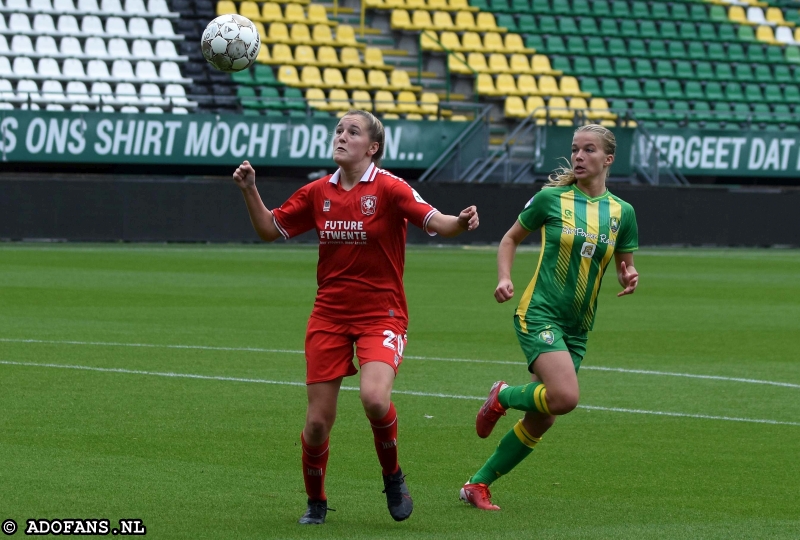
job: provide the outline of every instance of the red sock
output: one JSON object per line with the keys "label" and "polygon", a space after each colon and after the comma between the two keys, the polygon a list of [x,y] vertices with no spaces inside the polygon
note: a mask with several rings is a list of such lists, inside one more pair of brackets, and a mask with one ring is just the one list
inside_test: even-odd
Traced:
{"label": "red sock", "polygon": [[301,431],[303,474],[306,492],[309,499],[314,500],[327,500],[324,490],[324,481],[329,453],[329,438],[321,445],[316,447],[308,446]]}
{"label": "red sock", "polygon": [[369,419],[374,436],[374,440],[378,458],[383,470],[384,475],[396,473],[399,468],[397,446],[397,417],[396,410],[393,403],[390,403],[389,409],[386,415],[379,420]]}

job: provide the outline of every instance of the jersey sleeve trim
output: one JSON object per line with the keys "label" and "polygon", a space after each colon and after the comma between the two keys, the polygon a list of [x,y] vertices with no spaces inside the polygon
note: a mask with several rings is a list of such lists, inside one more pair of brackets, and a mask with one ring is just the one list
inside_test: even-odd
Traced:
{"label": "jersey sleeve trim", "polygon": [[430,220],[435,214],[439,213],[438,209],[433,208],[425,217],[423,221],[423,229],[428,235],[432,237],[437,235],[437,233],[429,231],[427,227]]}
{"label": "jersey sleeve trim", "polygon": [[285,229],[281,225],[276,217],[274,211],[273,213],[273,220],[276,227],[284,238],[288,240],[290,236]]}
{"label": "jersey sleeve trim", "polygon": [[518,222],[523,228],[529,232],[533,232],[533,230],[529,228],[522,222],[521,217],[522,216],[518,216],[517,220]]}
{"label": "jersey sleeve trim", "polygon": [[620,253],[631,253],[638,250],[638,246],[634,246],[636,247],[623,248],[619,249],[615,249],[615,252]]}

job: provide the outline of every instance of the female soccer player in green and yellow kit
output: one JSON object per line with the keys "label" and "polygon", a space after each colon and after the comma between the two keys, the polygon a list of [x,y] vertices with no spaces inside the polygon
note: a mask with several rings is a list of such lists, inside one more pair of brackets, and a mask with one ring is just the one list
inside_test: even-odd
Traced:
{"label": "female soccer player in green and yellow kit", "polygon": [[476,419],[476,431],[481,438],[488,437],[498,420],[509,408],[525,411],[524,417],[503,437],[494,453],[460,490],[460,499],[483,510],[500,510],[491,501],[489,486],[496,479],[509,472],[529,454],[558,416],[568,413],[577,406],[579,397],[577,372],[586,351],[587,333],[592,328],[601,281],[613,254],[622,296],[634,293],[638,283],[638,275],[633,264],[633,253],[638,247],[638,231],[633,207],[607,191],[605,182],[614,159],[616,144],[614,135],[601,125],[586,125],[577,129],[574,135],[571,154],[571,168],[562,168],[554,174],[544,188],[531,199],[501,242],[498,253],[498,284],[494,294],[498,303],[506,302],[514,296],[511,270],[517,246],[533,231],[541,228],[542,244],[538,265],[514,315],[515,329],[532,376],[532,383],[511,387],[501,380],[494,384]]}

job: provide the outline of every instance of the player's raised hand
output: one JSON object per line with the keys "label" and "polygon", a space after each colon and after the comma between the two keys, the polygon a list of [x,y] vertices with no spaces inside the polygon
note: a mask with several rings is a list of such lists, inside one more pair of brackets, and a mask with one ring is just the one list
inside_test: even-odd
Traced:
{"label": "player's raised hand", "polygon": [[495,298],[499,304],[507,301],[514,297],[514,287],[512,281],[507,279],[502,279],[498,284],[494,293]]}
{"label": "player's raised hand", "polygon": [[623,260],[620,265],[619,282],[625,289],[616,295],[619,297],[634,293],[638,283],[639,274],[634,267],[628,267]]}
{"label": "player's raised hand", "polygon": [[458,217],[458,223],[460,227],[468,231],[471,231],[475,229],[479,226],[479,218],[476,206],[473,205],[461,211]]}
{"label": "player's raised hand", "polygon": [[246,189],[255,185],[255,172],[249,161],[245,160],[233,173],[233,179],[234,181],[240,189]]}

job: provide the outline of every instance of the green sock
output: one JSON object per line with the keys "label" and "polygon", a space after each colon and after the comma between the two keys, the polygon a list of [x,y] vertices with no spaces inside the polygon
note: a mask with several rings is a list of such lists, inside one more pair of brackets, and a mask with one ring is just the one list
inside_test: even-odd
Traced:
{"label": "green sock", "polygon": [[524,385],[504,388],[498,395],[498,399],[501,405],[507,409],[513,409],[525,411],[538,411],[543,413],[550,414],[546,401],[546,389],[545,385],[539,382],[533,382]]}
{"label": "green sock", "polygon": [[489,485],[498,478],[508,473],[531,453],[534,447],[542,439],[531,436],[525,429],[520,420],[501,440],[493,455],[489,458],[480,470],[470,479],[468,483],[481,483]]}

